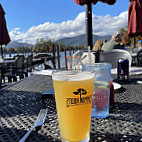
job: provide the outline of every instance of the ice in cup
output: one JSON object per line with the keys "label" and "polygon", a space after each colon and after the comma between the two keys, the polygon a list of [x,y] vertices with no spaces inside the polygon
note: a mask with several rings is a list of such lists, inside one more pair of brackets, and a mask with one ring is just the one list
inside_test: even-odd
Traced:
{"label": "ice in cup", "polygon": [[75,71],[56,71],[58,72],[54,72],[52,78],[53,78],[53,82],[55,93],[56,106],[57,108],[59,123],[60,130],[62,141],[67,142],[88,142],[89,140],[91,118],[92,98],[93,94],[94,74],[89,72]]}

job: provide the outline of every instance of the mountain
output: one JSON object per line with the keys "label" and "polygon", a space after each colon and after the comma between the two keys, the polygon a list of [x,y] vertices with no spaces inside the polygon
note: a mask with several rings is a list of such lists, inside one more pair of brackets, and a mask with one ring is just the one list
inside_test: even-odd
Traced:
{"label": "mountain", "polygon": [[34,46],[34,45],[26,43],[12,42],[11,42],[5,46],[7,47],[5,48],[12,48],[25,47],[29,47],[30,48]]}
{"label": "mountain", "polygon": [[[86,35],[84,35],[86,34],[74,37],[70,37],[64,38],[57,40],[57,42],[58,44],[63,43],[65,45],[73,45],[71,46],[76,45],[86,45]],[[97,40],[106,40],[104,39],[110,40],[111,39],[111,35],[103,36],[93,35],[93,46],[94,44]]]}
{"label": "mountain", "polygon": [[[73,45],[71,46],[76,45],[86,45],[86,36],[85,34],[83,35],[78,36],[74,37],[69,37],[60,39],[56,41],[58,44],[63,43],[65,45]],[[34,47],[34,45],[26,43],[22,43],[18,42],[14,41],[16,42],[10,42],[7,46],[6,44],[6,48],[14,48],[23,47],[27,47],[31,48],[29,47]],[[105,40],[105,39],[109,40],[111,39],[111,35],[103,36],[93,35],[93,46],[94,44],[97,40]]]}

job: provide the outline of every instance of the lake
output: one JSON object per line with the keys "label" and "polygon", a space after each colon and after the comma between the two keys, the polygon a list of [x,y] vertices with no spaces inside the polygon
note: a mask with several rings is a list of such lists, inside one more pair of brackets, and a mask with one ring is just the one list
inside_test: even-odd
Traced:
{"label": "lake", "polygon": [[[60,67],[63,68],[65,67],[65,56],[64,52],[60,52]],[[52,68],[53,66],[51,61],[47,61],[49,62],[46,62],[46,64],[50,65]],[[4,54],[4,58],[8,58],[9,56],[9,54]],[[40,65],[39,69],[44,69],[44,65]],[[70,56],[69,51],[66,51],[66,56]],[[56,58],[56,68],[58,68],[58,61]],[[16,54],[11,54],[11,57],[15,57],[13,56],[17,55],[17,52]],[[21,55],[26,55],[22,53],[21,53],[18,54]],[[50,55],[52,55],[52,53],[47,53]],[[32,54],[30,53],[28,55],[27,53],[26,56]],[[56,57],[57,55],[57,51],[55,55]],[[36,53],[33,53],[33,55],[36,55]],[[73,50],[71,53],[72,56],[73,52]]]}

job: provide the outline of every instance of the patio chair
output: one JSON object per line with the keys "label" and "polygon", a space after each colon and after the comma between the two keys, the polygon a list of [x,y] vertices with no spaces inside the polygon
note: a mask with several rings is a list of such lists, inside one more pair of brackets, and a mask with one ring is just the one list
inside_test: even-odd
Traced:
{"label": "patio chair", "polygon": [[8,82],[12,82],[12,80],[13,78],[13,81],[17,81],[17,76],[21,77],[20,78],[20,80],[24,78],[23,72],[24,66],[24,57],[25,56],[21,55],[17,57],[13,65],[7,66],[4,71],[3,75],[4,79],[6,77],[8,77]]}
{"label": "patio chair", "polygon": [[28,73],[31,72],[32,72],[33,66],[33,55],[29,55],[26,59],[25,61],[24,72],[25,76],[28,77]]}
{"label": "patio chair", "polygon": [[7,69],[4,65],[0,65],[0,69],[1,77],[1,85],[2,83],[2,79],[4,82],[5,84],[5,78],[4,73],[5,73]]}
{"label": "patio chair", "polygon": [[138,66],[142,66],[142,48],[137,54],[137,58]]}
{"label": "patio chair", "polygon": [[49,64],[48,66],[45,62],[44,65],[44,70],[49,69],[53,69]]}
{"label": "patio chair", "polygon": [[112,49],[114,50],[104,52],[103,55],[103,62],[111,63],[112,64],[112,68],[116,68],[117,67],[117,63],[119,59],[128,59],[129,63],[129,66],[131,66],[132,60],[131,54],[127,51],[119,49]]}

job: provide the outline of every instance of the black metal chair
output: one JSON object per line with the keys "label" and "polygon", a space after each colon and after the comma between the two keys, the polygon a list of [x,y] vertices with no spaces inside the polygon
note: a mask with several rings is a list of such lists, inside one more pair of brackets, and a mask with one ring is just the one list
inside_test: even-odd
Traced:
{"label": "black metal chair", "polygon": [[6,67],[4,69],[3,75],[4,79],[6,77],[8,77],[8,82],[12,82],[12,78],[14,82],[17,81],[17,76],[21,77],[20,78],[20,80],[24,78],[23,72],[24,66],[24,57],[25,56],[21,55],[19,56],[15,59],[15,60],[14,64]]}
{"label": "black metal chair", "polygon": [[28,73],[31,72],[32,72],[33,66],[33,55],[32,54],[28,56],[25,61],[24,69],[24,73],[26,77],[28,77]]}
{"label": "black metal chair", "polygon": [[138,66],[142,66],[142,48],[137,54],[137,58]]}
{"label": "black metal chair", "polygon": [[0,64],[0,88],[1,88],[3,76],[3,71],[2,73],[3,69],[2,71],[2,66]]}
{"label": "black metal chair", "polygon": [[49,69],[53,69],[49,64],[48,66],[45,62],[44,65],[44,70]]}

